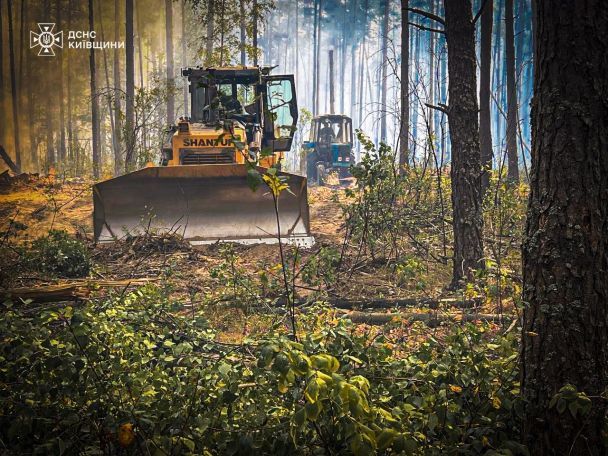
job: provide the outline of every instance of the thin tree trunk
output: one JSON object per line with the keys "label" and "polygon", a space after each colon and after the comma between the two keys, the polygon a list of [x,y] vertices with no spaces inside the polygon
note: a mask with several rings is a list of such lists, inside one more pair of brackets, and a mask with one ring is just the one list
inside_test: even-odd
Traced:
{"label": "thin tree trunk", "polygon": [[[606,98],[608,8],[605,0],[588,0],[583,8],[578,2],[537,2],[535,34],[536,57],[532,111],[532,165],[527,224],[523,252],[523,290],[524,314],[522,332],[521,384],[525,405],[522,437],[532,455],[604,455],[608,452],[605,436],[605,419],[608,406],[605,397],[608,380],[608,197],[608,109]],[[589,410],[577,409],[576,417],[571,404],[580,405],[581,401],[564,394],[564,403],[552,404],[552,400],[566,384],[587,395]]]}
{"label": "thin tree trunk", "polygon": [[380,140],[386,143],[387,139],[387,103],[386,105],[387,96],[388,60],[388,38],[389,22],[390,0],[383,0],[384,14],[382,25],[382,55],[381,92],[381,117]]}
{"label": "thin tree trunk", "polygon": [[[0,0],[0,112],[5,112],[4,80],[4,42],[3,19],[3,4],[2,0]],[[5,134],[5,130],[6,122],[2,121],[4,122],[0,122],[0,143],[4,143]]]}
{"label": "thin tree trunk", "polygon": [[207,23],[206,49],[205,62],[208,67],[212,64],[213,53],[214,35],[214,30],[215,0],[208,0]]}
{"label": "thin tree trunk", "polygon": [[[91,128],[92,132],[92,149],[93,175],[94,179],[99,179],[101,172],[100,128],[98,99],[96,77],[96,67],[95,56],[93,47],[91,47],[89,55],[90,81],[91,103],[91,114],[92,124]],[[89,30],[94,30],[94,19],[93,0],[88,0],[88,12]],[[93,39],[91,39],[89,43],[93,44]]]}
{"label": "thin tree trunk", "polygon": [[259,52],[258,47],[258,5],[257,0],[253,0],[253,10],[252,14],[253,18],[252,44],[254,49],[254,66],[258,66],[258,56]]}
{"label": "thin tree trunk", "polygon": [[[144,83],[143,60],[143,41],[142,37],[144,28],[141,22],[141,16],[140,11],[141,3],[136,0],[134,6],[134,14],[135,30],[134,35],[137,41],[138,59],[139,81],[139,87],[144,89],[145,85]],[[162,47],[162,42],[159,46],[159,48]]]}
{"label": "thin tree trunk", "polygon": [[246,19],[245,4],[245,0],[239,0],[239,8],[240,12],[239,16],[240,28],[240,64],[245,67],[246,63]]}
{"label": "thin tree trunk", "polygon": [[126,147],[125,170],[128,172],[135,164],[135,144],[134,130],[135,126],[134,103],[135,94],[134,93],[134,80],[135,76],[134,65],[134,46],[133,23],[133,0],[126,0],[126,18],[125,27],[126,33],[125,37],[126,65],[126,124],[125,129],[126,137],[125,139]]}
{"label": "thin tree trunk", "polygon": [[[58,76],[59,82],[59,91],[58,95],[59,99],[59,136],[58,159],[64,170],[67,168],[66,163],[66,143],[65,120],[65,105],[64,82],[64,74],[63,70],[64,62],[64,52],[59,52],[59,72]],[[57,10],[57,26],[60,31],[62,27],[61,6],[61,1],[57,0],[56,6]]]}
{"label": "thin tree trunk", "polygon": [[15,163],[17,168],[21,169],[20,133],[19,108],[19,103],[17,91],[16,68],[14,45],[13,20],[12,11],[12,0],[7,1],[8,9],[7,13],[8,19],[9,45],[9,59],[11,84],[12,104],[12,111],[13,117],[12,122],[13,126]]}
{"label": "thin tree trunk", "polygon": [[[117,135],[115,119],[112,103],[112,97],[110,89],[109,67],[106,49],[102,49],[103,59],[103,63],[105,79],[105,96],[107,104],[107,113],[110,119],[111,135],[111,143],[112,143],[114,158],[116,155],[116,150],[113,148],[117,145],[115,139]],[[103,18],[101,4],[99,1],[97,10],[99,18],[99,24],[101,35],[101,41],[106,41],[105,37],[105,33],[103,25]],[[105,150],[105,140],[108,136],[104,134],[102,136],[103,140],[100,146],[101,151]],[[105,115],[103,110],[100,119],[100,124],[104,125],[103,119]],[[103,153],[101,155],[103,158]]]}
{"label": "thin tree trunk", "polygon": [[[75,173],[75,168],[76,158],[74,154],[74,138],[72,114],[72,64],[69,51],[66,49],[66,77],[67,91],[66,95],[67,101],[67,151],[68,159],[72,173]],[[68,10],[67,27],[70,31],[72,22],[72,0],[68,0]]]}
{"label": "thin tree trunk", "polygon": [[330,110],[330,114],[334,114],[335,106],[335,97],[334,90],[335,92],[334,69],[334,49],[328,51],[329,69],[329,74]]}
{"label": "thin tree trunk", "polygon": [[448,50],[449,92],[449,122],[452,150],[452,164],[451,171],[454,239],[453,272],[452,286],[456,287],[465,279],[472,279],[473,270],[482,268],[483,249],[482,238],[483,228],[481,186],[480,178],[481,172],[476,74],[475,27],[472,21],[472,8],[470,0],[444,0],[445,18],[445,30]]}
{"label": "thin tree trunk", "polygon": [[400,77],[401,81],[400,96],[401,100],[400,107],[400,114],[401,120],[400,124],[399,145],[399,166],[400,172],[403,172],[409,161],[409,113],[410,109],[409,90],[409,43],[410,39],[409,30],[409,0],[401,0],[401,54]]}
{"label": "thin tree trunk", "polygon": [[515,183],[519,182],[519,173],[517,139],[518,113],[517,102],[517,93],[515,69],[515,40],[514,35],[513,0],[505,0],[505,39],[507,82],[507,123],[506,140],[508,164],[508,182]]}
{"label": "thin tree trunk", "polygon": [[[181,0],[181,40],[182,62],[182,67],[186,69],[187,63],[186,28],[185,13],[185,8],[186,0]],[[182,79],[183,83],[183,87],[182,92],[183,96],[184,112],[185,117],[189,117],[188,91],[188,86],[186,81]]]}
{"label": "thin tree trunk", "polygon": [[[166,25],[165,29],[166,33],[166,57],[167,63],[166,70],[167,88],[168,92],[167,97],[167,114],[166,121],[169,126],[175,123],[175,106],[174,83],[174,66],[173,43],[173,0],[165,0],[165,13]],[[138,35],[140,36],[142,32],[139,28]]]}
{"label": "thin tree trunk", "polygon": [[481,17],[480,63],[480,86],[479,90],[480,108],[479,118],[480,126],[480,139],[481,161],[483,170],[481,179],[482,191],[482,196],[489,187],[489,181],[493,155],[492,148],[492,138],[491,95],[492,45],[493,9],[494,9],[493,0],[486,0]]}
{"label": "thin tree trunk", "polygon": [[[122,95],[121,90],[120,59],[119,50],[115,48],[113,55],[114,59],[113,64],[114,103],[114,133],[113,137],[114,163],[114,174],[119,176],[122,171],[123,167],[122,159],[121,142],[122,131],[121,118],[121,99]],[[120,10],[120,4],[119,0],[114,0],[114,38],[116,42],[120,41],[120,33],[119,28],[120,20],[122,16]]]}

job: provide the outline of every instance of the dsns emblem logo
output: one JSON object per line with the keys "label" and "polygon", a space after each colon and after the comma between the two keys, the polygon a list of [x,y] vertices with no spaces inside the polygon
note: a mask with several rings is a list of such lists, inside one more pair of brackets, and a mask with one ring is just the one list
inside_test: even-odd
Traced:
{"label": "dsns emblem logo", "polygon": [[30,30],[30,48],[41,47],[37,56],[55,56],[53,49],[54,45],[60,48],[63,48],[63,32],[52,33],[55,27],[55,23],[38,23],[40,34]]}

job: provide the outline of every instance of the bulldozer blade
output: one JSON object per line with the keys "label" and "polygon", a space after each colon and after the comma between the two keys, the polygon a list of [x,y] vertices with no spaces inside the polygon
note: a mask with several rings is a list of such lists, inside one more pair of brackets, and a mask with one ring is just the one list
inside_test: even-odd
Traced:
{"label": "bulldozer blade", "polygon": [[[283,191],[278,198],[278,210],[276,212],[272,194],[263,182],[255,192],[251,189],[248,179],[246,165],[223,164],[158,167],[149,167],[93,185],[94,205],[94,239],[99,242],[108,242],[130,235],[135,236],[150,232],[154,233],[167,232],[178,234],[193,245],[214,243],[220,241],[250,244],[257,243],[279,243],[279,238],[282,242],[308,247],[314,244],[310,231],[306,178],[283,172],[277,174],[288,177],[289,191]],[[266,169],[257,168],[262,175]]]}

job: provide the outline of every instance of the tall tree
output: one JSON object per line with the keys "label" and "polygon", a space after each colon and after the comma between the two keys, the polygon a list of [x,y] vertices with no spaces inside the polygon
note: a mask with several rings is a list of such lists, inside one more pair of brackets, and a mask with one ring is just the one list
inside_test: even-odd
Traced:
{"label": "tall tree", "polygon": [[382,24],[382,42],[381,46],[382,56],[381,69],[382,67],[381,82],[381,96],[380,113],[381,117],[380,128],[380,140],[386,142],[387,140],[387,107],[386,103],[387,97],[388,62],[388,44],[389,22],[389,18],[390,4],[389,0],[383,0],[383,8],[384,12]]}
{"label": "tall tree", "polygon": [[[522,331],[522,391],[526,403],[523,436],[531,454],[605,455],[605,418],[608,406],[604,396],[608,383],[608,142],[608,79],[608,42],[605,37],[608,26],[608,4],[603,0],[587,0],[583,8],[579,2],[538,0],[536,4],[534,97],[532,105],[532,165],[528,215],[523,252],[524,284],[523,299],[526,304]],[[590,410],[576,415],[551,406],[551,399],[568,383],[590,398]]]}
{"label": "tall tree", "polygon": [[[173,0],[165,0],[165,20],[166,68],[167,90],[168,90],[167,99],[166,120],[168,125],[175,123],[175,106],[174,83],[174,63],[173,40]],[[140,28],[137,35],[141,35],[142,32]]]}
{"label": "tall tree", "polygon": [[[182,62],[182,66],[184,69],[187,65],[187,44],[186,21],[185,6],[186,0],[182,0],[180,12],[181,12],[181,42]],[[188,86],[187,82],[183,81],[182,93],[183,97],[184,110],[184,114],[187,118],[189,116],[188,93]]]}
{"label": "tall tree", "polygon": [[[59,68],[58,75],[59,89],[57,95],[58,95],[59,115],[59,135],[58,133],[59,147],[57,148],[58,154],[58,158],[64,169],[68,167],[65,166],[66,155],[66,137],[65,124],[64,83],[64,73],[63,69],[64,63],[64,52],[60,52],[58,58],[58,64]],[[62,10],[61,0],[56,0],[56,14],[57,26],[60,30],[62,27],[62,18],[61,14]]]}
{"label": "tall tree", "polygon": [[[5,113],[4,84],[4,39],[3,20],[3,16],[2,12],[3,4],[2,0],[0,0],[0,111]],[[5,122],[0,122],[0,143],[2,143],[4,139],[5,131]]]}
{"label": "tall tree", "polygon": [[399,140],[399,165],[401,172],[408,163],[409,145],[409,112],[410,108],[409,95],[409,14],[408,10],[409,6],[409,0],[401,0],[401,54],[400,77],[401,81],[400,96],[401,107],[400,112],[401,116]]}
{"label": "tall tree", "polygon": [[245,0],[239,0],[239,11],[240,33],[240,64],[244,66],[246,65],[246,19],[245,4]]}
{"label": "tall tree", "polygon": [[482,267],[483,248],[482,237],[483,230],[481,184],[481,171],[476,73],[475,28],[472,18],[471,0],[444,0],[445,20],[445,29],[448,52],[449,106],[448,113],[452,155],[451,176],[453,213],[454,248],[452,285],[457,286],[464,278],[471,278],[472,270]]}
{"label": "tall tree", "polygon": [[20,138],[19,104],[16,75],[16,70],[14,37],[12,7],[12,0],[8,0],[7,5],[8,9],[7,14],[9,38],[9,61],[11,84],[12,111],[13,117],[12,121],[13,127],[15,163],[17,168],[21,169]]}
{"label": "tall tree", "polygon": [[480,85],[479,90],[480,110],[479,114],[480,132],[480,147],[482,168],[483,168],[481,181],[482,189],[482,194],[484,194],[488,187],[493,155],[492,146],[492,134],[491,101],[492,39],[493,15],[494,5],[492,0],[485,0],[481,14],[480,51]]}
{"label": "tall tree", "polygon": [[[121,135],[122,131],[121,116],[121,96],[122,98],[121,87],[120,54],[118,49],[115,49],[113,55],[113,73],[114,95],[114,112],[115,134],[113,137],[114,163],[114,174],[119,175],[122,170],[122,154]],[[116,42],[120,41],[120,32],[119,28],[120,20],[122,16],[120,8],[120,0],[114,0],[114,38]]]}
{"label": "tall tree", "polygon": [[[91,46],[89,56],[90,80],[91,104],[91,113],[92,149],[93,177],[99,179],[101,172],[101,146],[99,112],[99,105],[97,89],[96,72],[95,51],[93,47],[93,38],[90,39]],[[89,30],[95,30],[94,19],[93,0],[88,0],[88,12]]]}
{"label": "tall tree", "polygon": [[513,14],[514,7],[513,0],[505,0],[505,49],[506,61],[507,83],[507,120],[506,139],[508,166],[508,180],[511,182],[519,182],[519,175],[517,137],[518,116],[515,57],[514,17]]}
{"label": "tall tree", "polygon": [[214,41],[215,17],[215,0],[208,0],[207,17],[207,27],[206,46],[205,63],[208,67],[212,64],[213,54]]}
{"label": "tall tree", "polygon": [[257,0],[253,0],[252,17],[253,22],[252,33],[252,42],[254,53],[254,66],[258,66],[258,23],[259,17],[258,4]]}
{"label": "tall tree", "polygon": [[129,171],[135,163],[135,134],[134,130],[135,126],[134,103],[135,99],[134,80],[135,76],[134,61],[134,37],[133,28],[134,24],[133,17],[133,0],[126,0],[125,7],[125,44],[126,58],[125,62],[126,74],[126,101],[125,136],[126,153],[125,162],[125,170]]}

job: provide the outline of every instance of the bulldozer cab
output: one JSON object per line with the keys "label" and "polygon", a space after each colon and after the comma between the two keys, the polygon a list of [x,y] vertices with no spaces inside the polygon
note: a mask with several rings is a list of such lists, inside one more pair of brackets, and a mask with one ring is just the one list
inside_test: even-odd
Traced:
{"label": "bulldozer cab", "polygon": [[187,68],[182,71],[183,76],[188,77],[191,100],[191,122],[213,125],[228,120],[238,121],[245,127],[248,143],[254,142],[255,130],[260,127],[262,133],[261,148],[274,152],[286,152],[290,150],[295,132],[298,117],[297,100],[295,94],[295,83],[292,75],[270,75],[271,67],[240,67],[236,68]]}

